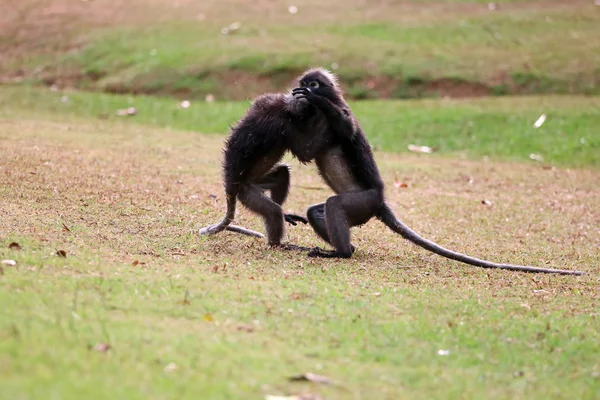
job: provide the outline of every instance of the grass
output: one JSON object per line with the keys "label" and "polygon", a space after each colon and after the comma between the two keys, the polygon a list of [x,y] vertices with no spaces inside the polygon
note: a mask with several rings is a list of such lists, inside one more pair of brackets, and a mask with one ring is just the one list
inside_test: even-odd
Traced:
{"label": "grass", "polygon": [[[302,2],[296,15],[288,12],[288,2],[278,1],[255,6],[238,0],[181,3],[176,7],[163,0],[154,0],[151,6],[138,0],[125,3],[113,1],[66,6],[52,18],[39,12],[41,6],[6,21],[6,26],[23,36],[22,43],[15,39],[12,51],[3,56],[5,75],[19,69],[28,80],[51,82],[87,89],[123,92],[185,94],[199,99],[210,93],[229,100],[286,86],[298,71],[314,65],[333,66],[344,80],[351,83],[349,93],[358,97],[428,97],[448,94],[459,97],[475,94],[540,93],[599,93],[598,54],[592,50],[599,46],[600,17],[591,1],[525,1],[503,2],[496,11],[489,11],[487,1],[389,2],[366,5],[360,1]],[[241,28],[232,34],[222,36],[221,29],[236,21],[241,22]],[[36,26],[57,26],[58,33],[54,36]],[[244,90],[239,90],[235,82],[243,82]]]}
{"label": "grass", "polygon": [[[447,156],[462,156],[474,159],[490,158],[496,160],[523,161],[532,162],[530,154],[541,156],[544,164],[578,167],[600,167],[600,135],[597,130],[600,120],[600,102],[597,97],[556,96],[551,97],[514,97],[467,100],[373,101],[352,102],[352,106],[371,142],[377,149],[395,152],[406,152],[409,144],[426,145],[435,148],[439,154]],[[249,102],[193,102],[189,109],[180,108],[175,100],[157,97],[104,95],[69,91],[62,93],[43,89],[6,86],[0,94],[0,114],[22,113],[22,109],[37,114],[77,115],[97,119],[117,119],[116,110],[134,106],[139,114],[131,118],[133,122],[209,133],[226,134],[231,124],[242,116]],[[543,112],[549,117],[538,130],[532,125]]]}
{"label": "grass", "polygon": [[[392,208],[415,230],[448,247],[491,260],[585,270],[585,277],[542,276],[476,269],[436,257],[406,243],[374,221],[352,232],[359,251],[351,260],[311,260],[300,253],[269,250],[263,241],[228,233],[202,239],[193,232],[223,215],[223,199],[219,168],[223,136],[198,134],[195,130],[220,133],[245,109],[245,103],[212,103],[179,111],[173,101],[142,97],[132,99],[140,113],[128,121],[113,120],[114,110],[130,105],[126,97],[69,93],[69,102],[60,103],[60,93],[5,87],[0,95],[0,259],[15,259],[17,267],[3,265],[0,274],[0,398],[162,398],[261,399],[268,395],[318,394],[327,399],[570,398],[593,399],[600,390],[598,294],[598,175],[596,158],[565,150],[564,164],[586,167],[577,169],[545,168],[541,165],[376,152]],[[398,118],[428,139],[462,117],[482,132],[501,132],[519,139],[517,125],[526,131],[540,111],[553,110],[543,128],[545,137],[553,137],[554,121],[562,121],[567,135],[587,135],[598,122],[593,98],[528,98],[477,101],[361,102],[354,104],[374,142],[384,147],[383,120]],[[292,193],[285,208],[297,213],[330,195],[313,168],[289,160],[293,169]],[[322,245],[306,226],[288,228],[288,241],[305,245]],[[334,385],[289,382],[287,377],[311,371],[334,379]],[[260,220],[241,209],[236,222],[262,231]],[[12,241],[22,245],[21,251],[7,249]],[[407,183],[407,188],[395,187],[394,180]]]}

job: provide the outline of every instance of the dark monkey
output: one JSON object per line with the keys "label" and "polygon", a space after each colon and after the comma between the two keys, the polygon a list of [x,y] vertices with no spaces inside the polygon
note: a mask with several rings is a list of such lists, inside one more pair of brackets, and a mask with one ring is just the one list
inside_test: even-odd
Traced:
{"label": "dark monkey", "polygon": [[[226,216],[217,224],[200,229],[200,234],[214,234],[225,229],[263,238],[260,233],[231,224],[234,218],[237,198],[245,206],[262,217],[264,221],[269,245],[280,246],[284,231],[284,220],[294,225],[298,222],[308,223],[305,218],[292,214],[284,214],[281,206],[286,199],[289,191],[290,177],[288,166],[279,163],[285,152],[289,150],[300,161],[304,163],[312,161],[317,153],[322,151],[330,134],[326,115],[319,111],[306,100],[296,98],[290,94],[267,94],[257,97],[242,119],[233,128],[224,148],[223,174],[227,206]],[[270,198],[264,195],[264,191],[270,191]],[[288,245],[287,248],[301,249],[300,247]]]}
{"label": "dark monkey", "polygon": [[[308,221],[317,234],[336,249],[329,252],[316,247],[307,254],[312,257],[343,258],[351,257],[355,249],[350,240],[350,228],[364,224],[375,216],[392,230],[420,247],[447,258],[483,268],[495,268],[527,272],[552,273],[575,275],[582,275],[583,272],[494,263],[478,259],[446,249],[420,236],[396,218],[393,212],[384,200],[384,185],[368,141],[345,100],[333,75],[324,70],[318,69],[309,71],[300,79],[300,87],[293,89],[293,96],[297,99],[305,99],[327,120],[326,124],[329,128],[324,136],[319,132],[314,132],[314,141],[319,140],[323,143],[312,143],[315,150],[314,158],[320,174],[325,181],[336,194],[323,203],[311,206],[307,212]],[[290,130],[294,128],[286,125],[285,130],[295,135],[306,133],[302,129]],[[306,152],[304,161],[314,154]]]}

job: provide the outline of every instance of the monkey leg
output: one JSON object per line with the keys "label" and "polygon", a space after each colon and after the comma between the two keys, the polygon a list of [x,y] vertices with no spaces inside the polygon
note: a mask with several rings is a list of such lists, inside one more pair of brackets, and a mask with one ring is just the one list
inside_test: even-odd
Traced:
{"label": "monkey leg", "polygon": [[270,246],[279,246],[284,233],[284,222],[283,213],[281,206],[268,197],[263,194],[261,187],[251,184],[242,184],[238,197],[241,203],[252,211],[262,216],[266,227],[268,242]]}
{"label": "monkey leg", "polygon": [[[281,206],[287,199],[289,193],[290,183],[290,173],[288,165],[278,165],[255,183],[264,191],[269,190],[273,201]],[[284,220],[289,223],[295,226],[299,221],[305,224],[308,222],[306,218],[295,214],[284,214]]]}
{"label": "monkey leg", "polygon": [[351,257],[356,248],[350,243],[350,227],[362,225],[376,215],[382,204],[382,199],[376,190],[367,190],[369,191],[345,193],[330,197],[326,202],[310,207],[307,213],[310,224],[318,235],[334,247],[335,251],[327,251],[317,248],[313,249],[308,255],[312,257],[339,258],[347,258]]}
{"label": "monkey leg", "polygon": [[270,190],[271,199],[277,204],[282,205],[286,200],[289,192],[290,182],[290,173],[288,165],[278,165],[257,181],[256,184],[263,190]]}

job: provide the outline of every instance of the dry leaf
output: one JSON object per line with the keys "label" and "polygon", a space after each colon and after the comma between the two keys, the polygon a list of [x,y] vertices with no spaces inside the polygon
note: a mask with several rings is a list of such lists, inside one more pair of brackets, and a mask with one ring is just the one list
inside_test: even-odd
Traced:
{"label": "dry leaf", "polygon": [[136,266],[140,263],[138,262],[140,261],[136,260],[132,262],[132,266]]}
{"label": "dry leaf", "polygon": [[211,272],[213,273],[217,273],[219,268],[219,266],[217,265],[213,265],[215,266],[211,267]]}
{"label": "dry leaf", "polygon": [[109,351],[112,348],[110,344],[106,343],[98,343],[91,349],[95,351],[104,353]]}
{"label": "dry leaf", "polygon": [[250,333],[254,332],[255,328],[254,325],[246,324],[238,324],[236,328],[237,331],[241,331]]}
{"label": "dry leaf", "polygon": [[172,362],[165,366],[164,371],[167,372],[173,372],[177,370],[178,368],[177,364],[176,364]]}
{"label": "dry leaf", "polygon": [[17,264],[18,263],[14,260],[9,259],[5,259],[0,262],[0,264],[10,266],[16,266]]}
{"label": "dry leaf", "polygon": [[21,245],[15,242],[13,242],[9,244],[8,248],[11,250],[20,251],[22,249]]}
{"label": "dry leaf", "polygon": [[229,26],[221,28],[221,34],[224,35],[228,35],[234,33],[240,29],[241,25],[241,23],[239,22],[234,22],[229,25]]}
{"label": "dry leaf", "polygon": [[543,157],[540,155],[531,153],[529,156],[529,158],[533,160],[538,162],[542,162],[543,161]]}
{"label": "dry leaf", "polygon": [[314,374],[310,372],[306,373],[290,377],[289,380],[292,381],[308,381],[316,383],[325,384],[331,384],[332,382],[331,378],[330,378],[320,375]]}
{"label": "dry leaf", "polygon": [[422,153],[426,153],[428,154],[433,152],[433,149],[430,147],[426,146],[422,146],[411,144],[409,145],[408,146],[408,150],[412,152]]}
{"label": "dry leaf", "polygon": [[65,258],[67,257],[67,255],[66,251],[62,250],[57,250],[56,254],[60,257]]}
{"label": "dry leaf", "polygon": [[537,128],[541,127],[544,123],[547,117],[546,118],[546,114],[543,114],[534,122],[533,127],[537,129]]}
{"label": "dry leaf", "polygon": [[205,314],[203,318],[204,318],[205,321],[209,322],[213,322],[214,320],[214,318],[212,314],[208,313],[206,314]]}
{"label": "dry leaf", "polygon": [[134,107],[130,107],[126,109],[121,109],[117,110],[116,114],[119,116],[132,116],[137,114],[137,109]]}

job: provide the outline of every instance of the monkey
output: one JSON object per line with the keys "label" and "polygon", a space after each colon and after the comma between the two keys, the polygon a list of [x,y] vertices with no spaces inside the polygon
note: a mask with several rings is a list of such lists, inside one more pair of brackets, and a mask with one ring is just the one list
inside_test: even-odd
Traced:
{"label": "monkey", "polygon": [[[302,163],[308,163],[325,147],[331,138],[329,126],[325,115],[304,99],[297,98],[290,93],[268,93],[260,96],[254,100],[245,114],[232,128],[224,147],[224,155],[222,168],[226,199],[226,214],[220,222],[200,229],[199,234],[215,234],[225,229],[256,237],[265,237],[261,233],[231,224],[234,218],[238,199],[246,207],[263,218],[269,246],[287,249],[310,249],[291,245],[282,245],[281,241],[284,234],[284,221],[294,225],[298,222],[308,223],[307,219],[299,215],[283,213],[282,206],[288,196],[290,183],[289,166],[279,163],[287,150]],[[270,191],[270,198],[265,195],[264,191]]]}
{"label": "monkey", "polygon": [[307,211],[308,222],[317,235],[336,249],[331,251],[315,247],[308,252],[308,257],[337,258],[351,258],[356,248],[351,244],[350,227],[363,225],[374,217],[384,223],[389,229],[415,244],[438,255],[478,267],[500,269],[536,273],[553,273],[569,275],[583,275],[580,271],[561,270],[490,262],[452,251],[422,237],[399,220],[386,202],[384,195],[385,187],[369,143],[361,127],[344,98],[335,75],[324,69],[312,69],[300,78],[300,86],[292,90],[292,95],[299,100],[304,100],[313,105],[326,120],[326,124],[329,128],[324,136],[321,132],[315,132],[314,141],[321,141],[321,144],[315,144],[314,160],[320,175],[335,194],[322,203],[310,206]]}

